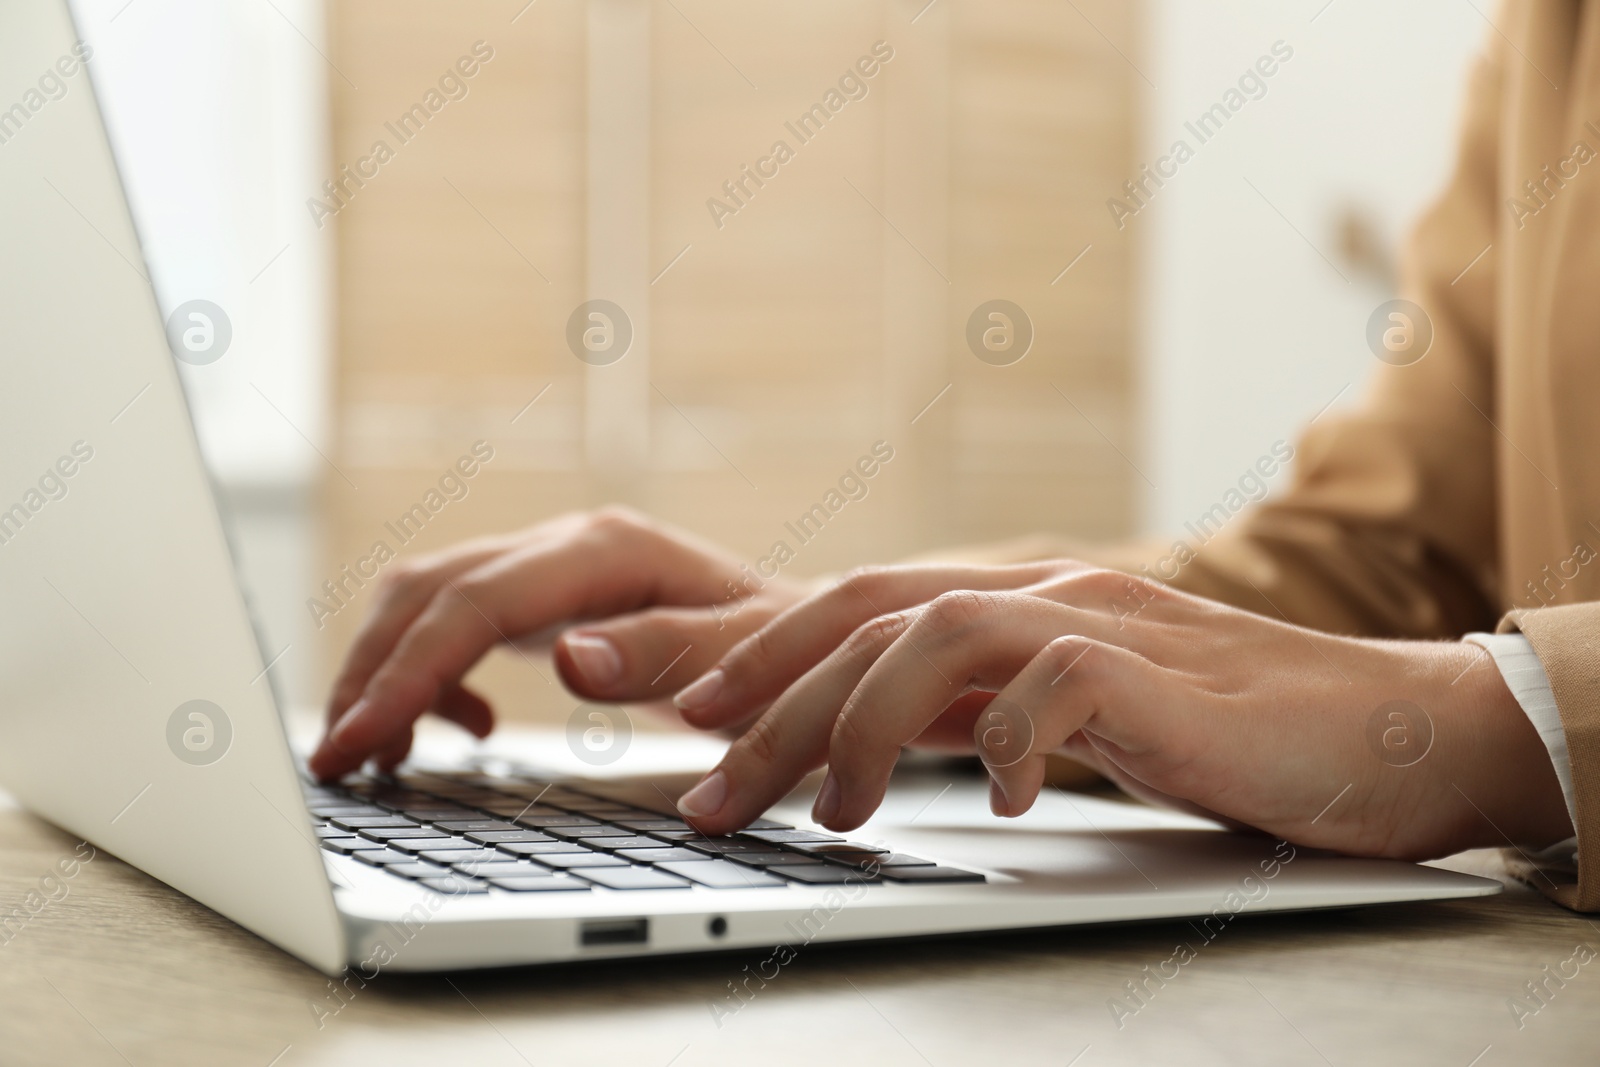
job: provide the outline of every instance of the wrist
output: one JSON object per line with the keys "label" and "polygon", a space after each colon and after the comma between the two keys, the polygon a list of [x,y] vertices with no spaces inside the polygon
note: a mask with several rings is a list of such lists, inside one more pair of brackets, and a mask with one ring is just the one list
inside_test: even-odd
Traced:
{"label": "wrist", "polygon": [[1457,646],[1463,672],[1448,688],[1462,691],[1447,703],[1460,726],[1450,733],[1458,735],[1441,753],[1449,756],[1438,769],[1447,773],[1451,781],[1445,784],[1462,813],[1462,848],[1513,846],[1538,850],[1572,836],[1574,830],[1548,748],[1495,665],[1481,647]]}

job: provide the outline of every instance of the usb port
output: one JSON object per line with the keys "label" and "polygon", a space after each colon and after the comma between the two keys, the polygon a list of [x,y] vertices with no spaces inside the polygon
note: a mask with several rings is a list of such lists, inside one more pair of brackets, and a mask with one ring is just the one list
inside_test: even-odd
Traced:
{"label": "usb port", "polygon": [[584,946],[595,946],[633,944],[644,944],[648,942],[649,923],[647,918],[599,920],[584,921],[580,925],[580,944]]}

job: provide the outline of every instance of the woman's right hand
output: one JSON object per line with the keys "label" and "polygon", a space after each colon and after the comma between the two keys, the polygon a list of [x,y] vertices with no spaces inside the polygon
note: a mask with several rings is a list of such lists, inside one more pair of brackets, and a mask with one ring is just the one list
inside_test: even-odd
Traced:
{"label": "woman's right hand", "polygon": [[461,683],[464,676],[490,648],[502,643],[538,643],[553,638],[555,661],[564,683],[580,697],[609,702],[647,701],[665,697],[716,663],[736,642],[805,597],[804,585],[780,578],[760,582],[731,555],[683,531],[613,507],[556,518],[513,534],[474,540],[420,559],[389,564],[373,607],[344,662],[329,699],[326,735],[309,762],[319,780],[337,779],[374,757],[380,769],[391,770],[409,753],[414,721],[430,710],[483,737],[492,729],[493,715],[488,703]]}

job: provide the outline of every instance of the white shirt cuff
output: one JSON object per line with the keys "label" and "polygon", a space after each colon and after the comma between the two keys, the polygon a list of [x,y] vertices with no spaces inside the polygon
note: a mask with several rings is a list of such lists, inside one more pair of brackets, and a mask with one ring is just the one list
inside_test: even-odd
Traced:
{"label": "white shirt cuff", "polygon": [[[1578,827],[1570,759],[1565,732],[1547,673],[1527,638],[1519,633],[1495,634],[1475,632],[1464,635],[1463,641],[1479,645],[1489,653],[1507,686],[1544,743],[1553,765],[1573,827]],[[1551,847],[1551,852],[1576,849],[1576,836]]]}

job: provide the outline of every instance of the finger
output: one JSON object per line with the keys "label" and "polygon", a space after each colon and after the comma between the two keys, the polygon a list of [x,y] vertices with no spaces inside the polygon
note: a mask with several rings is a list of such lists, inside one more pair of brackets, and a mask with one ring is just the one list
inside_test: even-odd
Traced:
{"label": "finger", "polygon": [[790,609],[731,649],[713,669],[677,695],[676,702],[689,722],[704,729],[718,728],[746,713],[750,708],[773,700],[867,620],[922,604],[951,589],[1005,589],[1042,580],[1061,564],[1028,564],[1002,567],[928,565],[861,569]]}
{"label": "finger", "polygon": [[501,554],[456,577],[447,577],[403,634],[313,756],[309,767],[322,779],[346,773],[433,705],[443,687],[456,681],[493,645],[568,620],[631,610],[649,602],[702,601],[715,586],[716,563],[688,541],[662,535],[647,524],[619,514],[607,513],[567,534]]}
{"label": "finger", "polygon": [[740,737],[732,743],[717,767],[679,799],[678,810],[700,830],[709,835],[725,834],[747,825],[825,761],[834,721],[840,708],[873,663],[907,629],[908,613],[877,618],[863,625],[788,690]]}
{"label": "finger", "polygon": [[908,747],[937,752],[968,754],[972,752],[975,727],[983,712],[996,695],[992,692],[972,691],[962,695],[942,711],[926,729],[909,743]]}
{"label": "finger", "polygon": [[1028,810],[1036,800],[1046,774],[1046,756],[1087,735],[1130,737],[1128,722],[1143,722],[1145,731],[1154,727],[1154,716],[1179,703],[1174,676],[1133,651],[1079,636],[1063,636],[1049,642],[999,693],[974,730],[979,753],[998,789],[991,795],[995,815],[1016,816]]}
{"label": "finger", "polygon": [[443,688],[432,709],[438,715],[456,723],[478,738],[484,738],[493,730],[494,716],[491,705],[478,694],[459,684],[453,684]]}
{"label": "finger", "polygon": [[380,773],[389,774],[407,757],[412,746],[414,737],[412,729],[406,729],[392,742],[377,752],[373,759]]}
{"label": "finger", "polygon": [[669,695],[713,665],[731,642],[773,618],[774,610],[756,598],[728,606],[653,608],[567,630],[554,645],[555,662],[565,684],[581,697],[612,702],[646,701]]}
{"label": "finger", "polygon": [[482,538],[412,562],[392,564],[382,584],[375,605],[362,624],[333,684],[327,711],[328,727],[333,726],[360,694],[373,673],[389,655],[398,639],[427,605],[442,584],[501,554],[510,545],[507,538]]}
{"label": "finger", "polygon": [[850,830],[864,822],[880,804],[901,749],[924,730],[955,697],[971,688],[999,691],[1051,640],[1068,632],[1104,638],[1116,628],[1104,617],[1017,592],[983,593],[965,591],[943,595],[921,611],[904,635],[874,663],[838,714],[828,751],[829,770],[812,817],[833,829]]}

